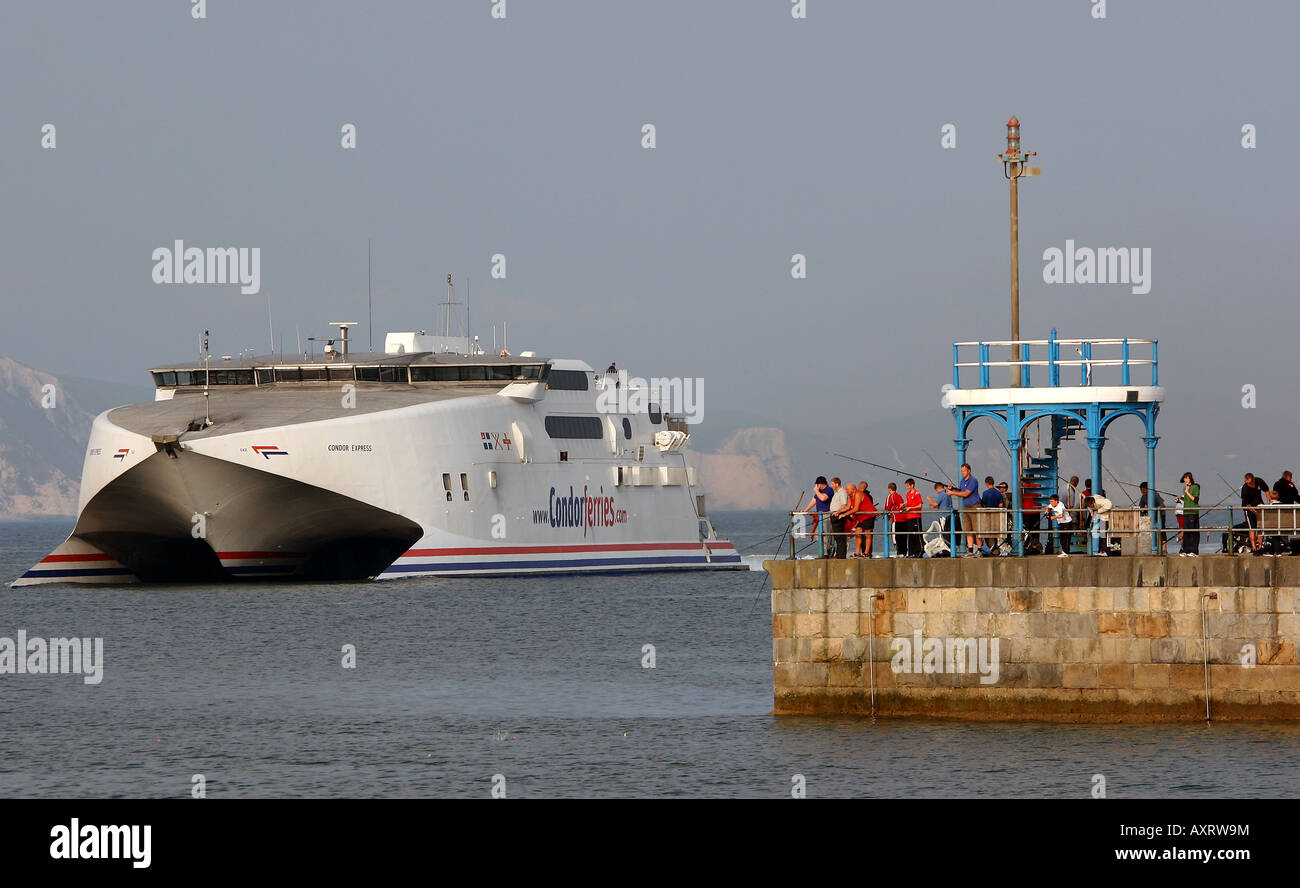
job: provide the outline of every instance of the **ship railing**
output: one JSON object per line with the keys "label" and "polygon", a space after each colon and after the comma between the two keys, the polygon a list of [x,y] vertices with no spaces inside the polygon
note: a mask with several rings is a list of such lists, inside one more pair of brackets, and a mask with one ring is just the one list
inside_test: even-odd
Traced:
{"label": "ship railing", "polygon": [[[1078,367],[1078,386],[1113,385],[1143,385],[1158,386],[1158,340],[1129,338],[1109,339],[1061,339],[1053,329],[1049,338],[1040,340],[1015,340],[965,341],[953,343],[953,389],[962,389],[962,368],[977,370],[978,379],[977,388],[990,388],[993,368],[1010,368],[1013,376],[1019,367],[1020,387],[1030,387],[1036,383],[1032,368],[1046,368],[1046,382],[1041,371],[1037,375],[1037,384],[1058,387],[1062,385],[1062,368],[1066,368],[1066,385],[1073,385],[1074,373],[1068,369]],[[1150,367],[1149,382],[1134,382],[1134,369]],[[993,360],[994,350],[1009,350],[1011,358]],[[1120,368],[1118,373],[1112,372],[1112,368]]]}
{"label": "ship railing", "polygon": [[980,554],[1012,556],[1019,550],[1027,554],[1057,554],[1066,546],[1072,554],[1166,554],[1185,544],[1201,554],[1246,554],[1251,550],[1249,535],[1253,527],[1260,555],[1300,555],[1300,505],[1206,506],[1197,511],[1198,527],[1179,526],[1174,507],[1156,508],[1153,530],[1151,509],[1137,506],[1114,507],[1097,518],[1087,510],[1071,511],[1072,521],[1058,526],[1043,510],[1022,510],[1021,547],[1014,546],[1013,515],[1009,509],[980,507],[948,510],[920,509],[920,520],[905,527],[885,510],[856,513],[865,523],[851,531],[833,531],[829,512],[799,511],[789,512],[789,558],[829,558],[841,539],[847,556],[857,553],[859,539],[870,557],[939,557],[975,554],[966,549],[966,533],[976,536]]}

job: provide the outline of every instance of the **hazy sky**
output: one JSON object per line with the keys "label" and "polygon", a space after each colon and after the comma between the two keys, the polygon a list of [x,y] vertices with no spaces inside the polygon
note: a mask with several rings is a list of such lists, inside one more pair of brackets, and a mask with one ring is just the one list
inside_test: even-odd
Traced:
{"label": "hazy sky", "polygon": [[[620,364],[635,374],[704,377],[708,408],[750,411],[786,424],[852,429],[858,421],[938,409],[939,387],[950,378],[951,340],[1008,336],[1007,186],[998,161],[1007,117],[1016,114],[1045,174],[1022,185],[1022,336],[1159,337],[1168,402],[1161,417],[1162,455],[1206,461],[1232,451],[1270,460],[1283,437],[1295,440],[1297,150],[1295,4],[1109,0],[1099,21],[1092,0],[896,2],[807,0],[807,19],[792,19],[790,0],[507,1],[506,20],[492,18],[493,1],[267,3],[209,0],[200,22],[187,1],[33,5],[7,0],[0,7],[0,170],[4,323],[0,351],[37,368],[143,384],[148,364],[193,357],[197,334],[209,327],[217,354],[267,346],[267,294],[283,341],[326,333],[327,320],[366,320],[366,237],[373,237],[376,342],[386,330],[433,328],[446,273],[471,283],[473,332],[490,343],[492,322],[509,319],[511,348]],[[242,296],[237,286],[154,285],[152,251],[179,238],[191,246],[260,247],[262,293]],[[1045,285],[1042,252],[1071,238],[1080,246],[1151,248],[1151,292],[1135,296],[1126,285]],[[807,255],[807,279],[790,277],[793,253]],[[506,255],[506,280],[489,279],[494,253]],[[340,127],[357,126],[357,148],[342,149]],[[1242,409],[1242,385],[1257,385],[1257,408]],[[40,147],[44,123],[57,126],[57,148]],[[956,149],[941,148],[941,127],[956,125]],[[1257,148],[1242,148],[1242,125],[1255,125]],[[644,123],[656,126],[657,147],[642,148]]]}

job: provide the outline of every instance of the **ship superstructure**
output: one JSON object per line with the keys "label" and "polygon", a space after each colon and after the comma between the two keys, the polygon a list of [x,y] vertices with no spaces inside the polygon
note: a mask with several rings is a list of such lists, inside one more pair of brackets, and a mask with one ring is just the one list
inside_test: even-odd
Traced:
{"label": "ship superstructure", "polygon": [[743,568],[734,546],[714,534],[687,450],[688,424],[663,412],[656,392],[638,390],[639,397],[609,398],[608,388],[627,384],[616,374],[596,371],[584,361],[485,352],[467,339],[414,332],[388,334],[383,352],[350,353],[344,324],[338,342],[317,356],[228,358],[154,367],[156,401],[108,410],[94,421],[84,466],[76,526],[67,541],[16,581],[15,585],[57,582],[159,582],[302,578],[350,579],[404,576]]}

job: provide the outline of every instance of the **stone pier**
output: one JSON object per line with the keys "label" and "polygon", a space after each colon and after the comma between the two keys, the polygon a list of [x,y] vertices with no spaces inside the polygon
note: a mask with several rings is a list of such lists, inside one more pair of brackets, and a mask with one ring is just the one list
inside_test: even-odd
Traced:
{"label": "stone pier", "polygon": [[1191,558],[1138,556],[766,561],[771,576],[775,713],[870,714],[873,680],[877,716],[1075,722],[1203,721],[1206,717],[1206,675],[1211,720],[1300,719],[1300,671],[1295,650],[1300,618],[1295,606],[1300,577],[1300,558],[1213,556]]}

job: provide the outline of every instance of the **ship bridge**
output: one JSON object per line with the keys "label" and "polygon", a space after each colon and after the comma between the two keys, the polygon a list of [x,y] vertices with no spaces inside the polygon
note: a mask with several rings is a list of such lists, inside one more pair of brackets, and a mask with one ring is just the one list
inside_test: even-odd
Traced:
{"label": "ship bridge", "polygon": [[[1079,436],[1089,444],[1094,492],[1103,493],[1103,453],[1109,425],[1122,416],[1136,416],[1143,424],[1148,490],[1155,490],[1156,418],[1165,396],[1158,377],[1158,342],[1153,339],[1060,339],[1053,328],[1049,339],[953,342],[953,383],[944,386],[942,404],[952,412],[956,427],[955,445],[959,464],[965,463],[971,423],[988,417],[1004,440],[1011,460],[1010,501],[1022,505],[1014,511],[1013,546],[1022,555],[1024,512],[1041,510],[1050,494],[1059,490],[1059,452],[1062,442]],[[1027,430],[1043,421],[1050,427],[1050,445],[1031,455],[1025,446]],[[1156,527],[1154,497],[1150,497],[1147,513]],[[1158,547],[1158,535],[1152,535],[1153,546]]]}

